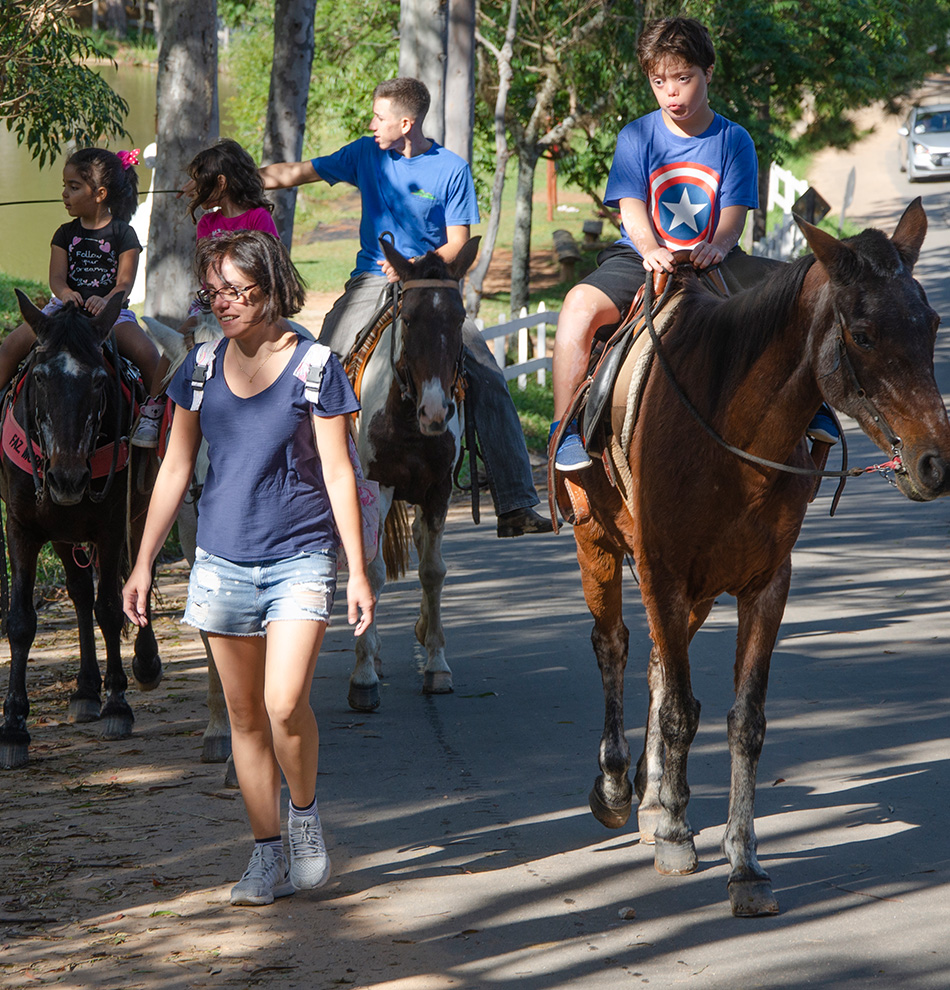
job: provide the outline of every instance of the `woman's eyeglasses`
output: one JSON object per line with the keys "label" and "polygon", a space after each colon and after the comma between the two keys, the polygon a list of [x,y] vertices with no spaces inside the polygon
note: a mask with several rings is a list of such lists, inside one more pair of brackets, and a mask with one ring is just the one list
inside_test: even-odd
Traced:
{"label": "woman's eyeglasses", "polygon": [[219,296],[226,301],[233,302],[240,300],[245,301],[246,294],[252,289],[256,287],[256,284],[251,284],[241,288],[229,285],[225,285],[217,289],[212,289],[207,287],[203,287],[196,292],[196,298],[199,303],[205,306],[210,306],[213,302],[215,298]]}

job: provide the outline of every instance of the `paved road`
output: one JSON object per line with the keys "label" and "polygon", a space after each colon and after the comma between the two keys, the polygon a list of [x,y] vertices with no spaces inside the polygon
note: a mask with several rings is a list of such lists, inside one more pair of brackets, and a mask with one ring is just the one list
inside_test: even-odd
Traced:
{"label": "paved road", "polygon": [[[381,606],[388,659],[382,709],[372,716],[354,716],[341,707],[349,644],[342,628],[330,633],[314,697],[323,732],[320,796],[334,863],[334,881],[324,893],[275,906],[268,919],[296,963],[320,973],[313,986],[330,986],[333,979],[387,990],[617,988],[643,984],[724,990],[797,987],[945,989],[950,985],[948,690],[950,502],[911,505],[877,476],[851,482],[837,517],[828,518],[829,490],[812,506],[796,553],[792,595],[774,660],[757,805],[761,860],[772,875],[782,912],[777,918],[740,921],[730,917],[719,845],[726,813],[728,774],[724,719],[729,706],[735,618],[732,600],[722,599],[692,647],[694,687],[704,718],[690,758],[691,822],[696,829],[701,870],[690,878],[661,878],[634,827],[607,832],[586,809],[604,711],[569,534],[498,542],[487,525],[476,530],[459,510],[449,524],[446,618],[457,693],[433,700],[419,695],[418,657],[410,634],[417,599],[408,580],[388,591]],[[919,270],[931,299],[950,323],[945,212],[950,213],[950,183],[910,186],[881,152],[881,137],[851,155],[875,195],[858,201],[890,230],[908,199],[922,193],[933,226]],[[627,614],[632,646],[626,684],[627,734],[637,753],[645,708],[646,629],[631,580]],[[875,462],[880,454],[851,428],[851,462]],[[938,352],[941,387],[950,393],[950,341],[941,337]],[[830,171],[821,193],[834,197]]]}

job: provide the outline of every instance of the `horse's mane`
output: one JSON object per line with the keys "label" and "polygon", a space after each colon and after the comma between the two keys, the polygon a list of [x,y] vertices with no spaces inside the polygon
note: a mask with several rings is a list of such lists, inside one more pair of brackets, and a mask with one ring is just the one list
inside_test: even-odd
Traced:
{"label": "horse's mane", "polygon": [[430,251],[413,262],[412,279],[443,279],[448,277],[448,266],[444,259],[434,251]]}
{"label": "horse's mane", "polygon": [[66,304],[54,314],[45,318],[44,339],[44,347],[51,352],[65,351],[83,363],[93,365],[101,362],[101,341],[99,333],[90,320],[74,304]]}

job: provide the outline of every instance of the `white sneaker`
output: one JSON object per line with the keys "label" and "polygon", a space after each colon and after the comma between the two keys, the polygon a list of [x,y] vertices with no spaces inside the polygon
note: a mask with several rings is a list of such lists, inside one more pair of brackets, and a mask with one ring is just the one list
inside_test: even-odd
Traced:
{"label": "white sneaker", "polygon": [[318,816],[314,815],[303,818],[289,819],[288,826],[290,857],[290,867],[289,878],[297,890],[318,888],[325,884],[330,875],[330,863],[323,839],[321,824]]}
{"label": "white sneaker", "polygon": [[273,846],[255,844],[247,869],[239,882],[230,890],[230,903],[234,905],[245,905],[256,906],[270,904],[277,898],[295,894],[295,887],[289,878],[286,858],[282,849],[278,849]]}
{"label": "white sneaker", "polygon": [[130,441],[133,446],[147,448],[157,448],[160,428],[165,406],[161,400],[149,399],[141,406],[139,418]]}

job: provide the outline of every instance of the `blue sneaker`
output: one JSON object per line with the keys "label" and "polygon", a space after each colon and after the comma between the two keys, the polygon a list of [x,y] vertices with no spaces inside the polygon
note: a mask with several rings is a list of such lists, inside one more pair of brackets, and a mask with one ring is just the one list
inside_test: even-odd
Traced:
{"label": "blue sneaker", "polygon": [[827,406],[823,404],[813,418],[806,430],[806,434],[810,439],[831,444],[837,443],[839,438],[838,430],[834,420]]}
{"label": "blue sneaker", "polygon": [[555,461],[555,467],[562,472],[572,472],[587,468],[592,462],[584,447],[576,427],[572,425],[564,435],[556,452]]}

